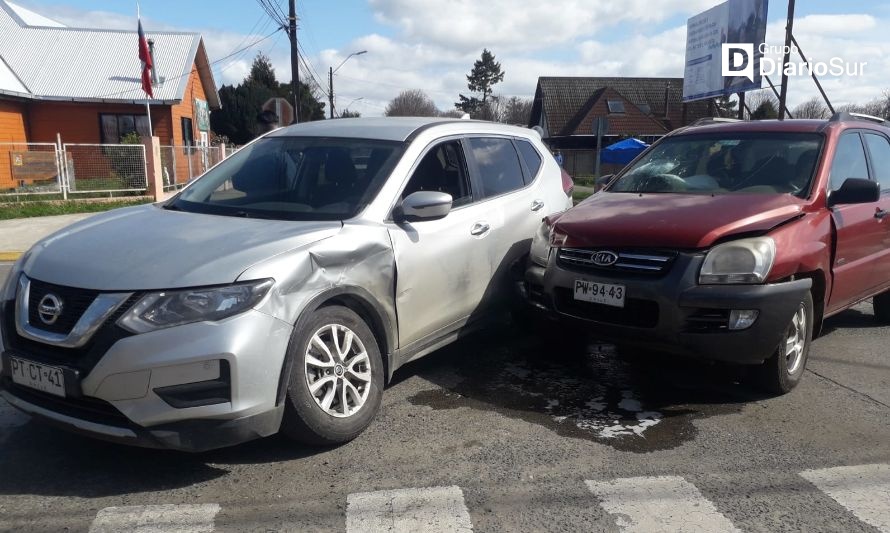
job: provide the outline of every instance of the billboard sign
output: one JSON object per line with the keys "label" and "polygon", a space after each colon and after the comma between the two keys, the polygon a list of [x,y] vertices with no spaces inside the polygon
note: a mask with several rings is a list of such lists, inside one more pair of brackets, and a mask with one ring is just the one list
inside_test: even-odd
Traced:
{"label": "billboard sign", "polygon": [[760,65],[765,38],[768,8],[768,0],[729,0],[687,20],[687,38],[683,101],[692,101],[760,89],[762,84]]}
{"label": "billboard sign", "polygon": [[198,130],[206,132],[210,130],[209,110],[207,101],[196,98],[194,100],[194,110],[195,118]]}

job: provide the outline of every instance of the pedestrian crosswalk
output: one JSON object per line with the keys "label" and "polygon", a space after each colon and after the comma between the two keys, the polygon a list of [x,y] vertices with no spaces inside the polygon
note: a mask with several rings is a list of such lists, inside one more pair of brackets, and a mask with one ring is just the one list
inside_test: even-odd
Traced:
{"label": "pedestrian crosswalk", "polygon": [[[596,529],[626,532],[738,532],[746,529],[734,524],[733,519],[746,519],[721,508],[721,500],[709,500],[706,493],[685,477],[665,475],[579,480],[579,489],[589,497],[579,505],[600,508],[603,522]],[[478,493],[467,502],[464,488],[452,485],[409,488],[353,493],[345,496],[345,514],[340,531],[351,533],[380,532],[472,532],[474,511],[473,504],[479,501]],[[812,490],[815,499],[821,494],[840,505],[851,517],[837,516],[836,520],[859,520],[867,528],[890,533],[890,463],[805,470],[797,474],[801,486],[794,490]],[[214,531],[221,506],[216,504],[169,505],[106,507],[98,512],[89,529],[90,533],[133,531],[159,533],[173,532],[196,533]],[[776,524],[765,523],[756,529],[770,530],[777,528]],[[548,509],[535,509],[540,513],[546,513]]]}
{"label": "pedestrian crosswalk", "polygon": [[99,511],[89,530],[89,533],[115,533],[128,531],[143,533],[165,533],[169,532],[188,533],[208,533],[214,531],[214,519],[220,508],[219,504],[207,504],[199,505],[185,504],[181,505],[167,504],[163,505],[113,507],[105,508]]}
{"label": "pedestrian crosswalk", "polygon": [[473,530],[470,516],[461,489],[456,486],[413,489],[405,489],[370,492],[349,495],[348,500],[346,529],[347,533],[352,533],[386,531],[396,533],[406,533],[422,531],[430,533],[469,532]]}
{"label": "pedestrian crosswalk", "polygon": [[718,511],[714,504],[705,498],[694,485],[677,476],[623,478],[604,482],[588,480],[586,484],[591,492],[598,497],[604,510],[616,517],[616,525],[631,533],[649,533],[655,531],[682,531],[694,533],[733,532],[738,531],[729,520]]}
{"label": "pedestrian crosswalk", "polygon": [[864,522],[884,532],[890,532],[890,464],[874,464],[803,471],[801,475]]}

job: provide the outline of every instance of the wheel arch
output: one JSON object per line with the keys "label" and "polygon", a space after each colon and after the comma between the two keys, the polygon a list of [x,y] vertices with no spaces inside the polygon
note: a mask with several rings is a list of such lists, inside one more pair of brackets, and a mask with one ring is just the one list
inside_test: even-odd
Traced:
{"label": "wheel arch", "polygon": [[354,286],[339,286],[325,291],[312,298],[306,305],[295,322],[279,378],[276,405],[281,405],[284,400],[293,363],[294,344],[305,324],[314,312],[324,307],[338,305],[352,310],[368,325],[375,337],[383,361],[385,382],[389,381],[394,370],[392,366],[392,354],[396,344],[395,320],[372,294],[362,287]]}
{"label": "wheel arch", "polygon": [[821,331],[825,313],[827,279],[824,272],[820,270],[814,270],[816,271],[804,272],[794,276],[798,279],[812,279],[811,293],[813,304],[814,313],[813,334],[814,338],[818,337]]}

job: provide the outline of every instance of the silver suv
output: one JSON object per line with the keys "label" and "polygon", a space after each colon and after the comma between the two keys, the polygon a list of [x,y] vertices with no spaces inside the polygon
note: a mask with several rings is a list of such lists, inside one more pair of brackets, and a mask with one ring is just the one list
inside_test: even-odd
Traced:
{"label": "silver suv", "polygon": [[522,260],[543,217],[567,209],[571,204],[557,165],[533,130],[475,121],[415,119],[346,119],[302,124],[274,131],[238,151],[165,203],[121,209],[87,219],[40,241],[16,263],[2,296],[2,358],[0,394],[16,408],[65,428],[128,444],[196,451],[222,447],[280,431],[306,443],[331,444],[353,439],[369,425],[379,407],[384,386],[397,368],[456,339],[458,335],[484,323],[510,294],[510,268]]}

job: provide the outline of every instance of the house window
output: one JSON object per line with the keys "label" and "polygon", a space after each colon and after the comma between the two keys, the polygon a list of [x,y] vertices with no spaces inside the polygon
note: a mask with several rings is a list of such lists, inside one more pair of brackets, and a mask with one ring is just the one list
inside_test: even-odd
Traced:
{"label": "house window", "polygon": [[652,113],[651,106],[648,104],[641,104],[638,106],[642,113],[646,115],[650,115]]}
{"label": "house window", "polygon": [[623,100],[607,100],[607,104],[609,113],[616,113],[621,114],[625,113],[625,108]]}
{"label": "house window", "polygon": [[186,146],[193,146],[194,144],[193,126],[192,119],[187,117],[181,117],[181,122],[183,145]]}
{"label": "house window", "polygon": [[134,132],[138,133],[140,137],[145,138],[150,137],[149,122],[147,115],[117,114],[99,114],[101,143],[106,144],[117,144],[121,142],[121,138],[129,134]]}

